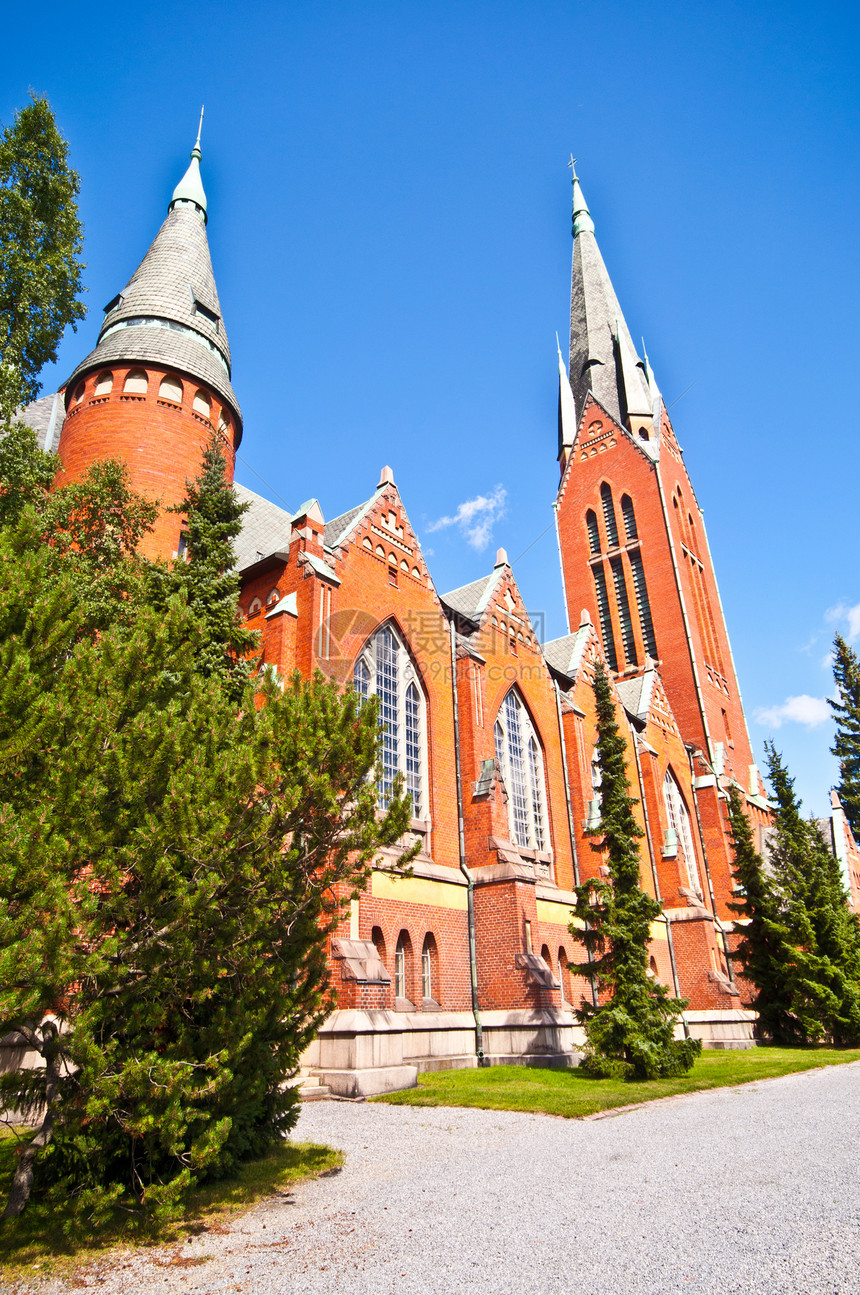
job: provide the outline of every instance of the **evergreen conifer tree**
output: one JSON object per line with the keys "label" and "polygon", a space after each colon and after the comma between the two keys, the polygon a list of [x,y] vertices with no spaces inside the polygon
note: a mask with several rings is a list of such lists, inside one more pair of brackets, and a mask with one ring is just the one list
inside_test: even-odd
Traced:
{"label": "evergreen conifer tree", "polygon": [[260,641],[257,633],[246,628],[240,618],[238,608],[239,577],[235,569],[234,542],[242,530],[242,518],[249,506],[239,502],[234,487],[226,480],[226,461],[217,438],[214,434],[205,449],[201,469],[195,481],[186,481],[186,498],[172,510],[186,517],[187,560],[178,559],[167,574],[163,571],[154,575],[155,595],[165,601],[179,591],[186,600],[201,633],[198,649],[198,666],[204,677],[217,677],[225,682],[235,700],[240,697],[254,665],[248,658]]}
{"label": "evergreen conifer tree", "polygon": [[579,922],[570,926],[571,935],[586,946],[588,962],[570,965],[570,970],[596,981],[604,1000],[596,1007],[584,1001],[577,1014],[587,1034],[587,1053],[582,1065],[594,1075],[618,1075],[637,1080],[687,1073],[701,1049],[698,1039],[675,1040],[674,1026],[687,1001],[670,998],[667,989],[648,976],[648,948],[651,922],[661,914],[660,906],[641,888],[638,840],[644,835],[634,816],[626,769],[626,744],[619,728],[609,680],[602,663],[598,663],[594,683],[597,714],[597,754],[600,773],[601,821],[592,848],[607,861],[609,881],[591,879],[576,888],[575,915]]}
{"label": "evergreen conifer tree", "polygon": [[775,831],[769,860],[790,941],[795,951],[791,981],[792,1005],[800,1041],[813,1043],[829,1036],[834,1042],[845,1043],[860,1039],[860,942],[857,918],[848,911],[846,894],[837,863],[827,848],[817,823],[804,820],[792,779],[773,744],[766,745],[770,783],[775,797],[774,816]]}
{"label": "evergreen conifer tree", "polygon": [[791,943],[775,886],[754,846],[751,828],[736,785],[732,784],[729,790],[729,816],[734,854],[734,872],[741,888],[738,898],[727,905],[744,923],[733,958],[739,964],[741,973],[755,988],[756,994],[751,1005],[758,1014],[757,1034],[778,1043],[799,1042],[797,1021],[793,1011],[793,983],[796,973],[796,951]]}
{"label": "evergreen conifer tree", "polygon": [[860,658],[841,635],[837,634],[834,643],[834,675],[838,696],[830,701],[836,723],[836,734],[832,752],[839,762],[840,778],[837,789],[842,805],[855,839],[860,840]]}

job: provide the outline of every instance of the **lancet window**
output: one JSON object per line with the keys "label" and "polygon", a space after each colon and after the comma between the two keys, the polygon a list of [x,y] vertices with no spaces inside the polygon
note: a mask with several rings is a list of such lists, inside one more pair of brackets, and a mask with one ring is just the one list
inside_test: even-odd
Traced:
{"label": "lancet window", "polygon": [[506,695],[494,728],[496,755],[508,795],[509,828],[512,842],[523,847],[544,851],[549,849],[546,810],[545,782],[542,752],[535,731],[525,707],[514,689]]}
{"label": "lancet window", "polygon": [[402,641],[392,626],[386,624],[366,644],[354,667],[353,685],[360,698],[365,700],[374,694],[380,699],[379,724],[382,729],[382,774],[379,784],[379,807],[384,810],[390,805],[395,775],[402,774],[411,797],[413,818],[425,818],[427,814],[426,704],[416,670]]}
{"label": "lancet window", "polygon": [[669,826],[665,853],[673,853],[673,847],[677,844],[677,852],[682,858],[690,887],[698,894],[702,894],[692,834],[690,816],[676,779],[670,770],[666,772],[663,785],[664,801]]}

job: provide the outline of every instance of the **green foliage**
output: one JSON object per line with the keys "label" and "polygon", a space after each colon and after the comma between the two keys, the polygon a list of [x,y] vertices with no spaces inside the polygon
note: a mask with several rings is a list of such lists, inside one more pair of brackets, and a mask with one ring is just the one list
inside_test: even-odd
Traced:
{"label": "green foliage", "polygon": [[230,502],[208,459],[188,516],[209,598],[197,598],[183,567],[165,602],[171,573],[140,561],[134,550],[153,513],[130,491],[120,465],[100,464],[82,482],[45,495],[50,465],[24,428],[0,454],[0,500],[27,495],[0,530],[0,1032],[41,1055],[45,1066],[0,1075],[0,1101],[41,1125],[19,1157],[6,1214],[18,1215],[30,1194],[98,1220],[120,1207],[146,1217],[174,1215],[195,1183],[225,1175],[281,1138],[297,1118],[297,1096],[285,1081],[331,1005],[325,947],[328,933],[381,847],[394,845],[410,827],[409,799],[399,781],[385,816],[377,812],[378,708],[318,677],[303,683],[297,674],[284,690],[268,679],[262,709],[246,672],[228,668],[239,645],[234,577],[222,580],[232,563]]}
{"label": "green foliage", "polygon": [[842,805],[855,839],[860,840],[860,660],[855,652],[838,633],[834,642],[834,676],[838,697],[829,701],[836,723],[836,734],[832,752],[839,762],[840,780],[837,788]]}
{"label": "green foliage", "polygon": [[259,635],[244,626],[238,611],[239,578],[235,568],[234,541],[241,532],[243,516],[249,506],[239,502],[234,488],[226,479],[226,462],[217,437],[213,435],[205,450],[200,473],[194,482],[186,482],[186,498],[172,510],[187,517],[187,561],[179,558],[168,571],[157,569],[152,572],[152,593],[155,600],[164,603],[179,592],[194,615],[201,635],[198,650],[198,668],[205,677],[219,677],[237,701],[251,675],[252,665],[249,656],[259,644]]}
{"label": "green foliage", "polygon": [[[296,1093],[283,1085],[327,1011],[325,936],[380,846],[393,845],[409,827],[409,802],[401,790],[382,819],[377,814],[375,784],[378,736],[376,709],[318,677],[272,691],[258,713],[250,687],[238,712],[219,681],[199,675],[200,633],[192,611],[176,599],[165,614],[142,609],[132,630],[57,643],[51,692],[42,696],[42,719],[18,767],[6,763],[0,791],[0,1034],[15,1030],[55,1065],[0,1077],[2,1099],[31,1116],[49,1099],[50,1141],[35,1160],[35,1189],[99,1217],[120,1201],[159,1215],[174,1212],[196,1181],[233,1172],[240,1160],[266,1151],[297,1119]],[[30,612],[34,628],[43,614],[38,603]],[[60,1031],[44,1034],[47,1013]],[[14,667],[16,643],[5,644]]]}
{"label": "green foliage", "polygon": [[683,1075],[636,1082],[594,1077],[579,1067],[573,1070],[519,1066],[497,1066],[477,1069],[436,1071],[419,1074],[417,1087],[387,1094],[370,1100],[392,1105],[423,1107],[463,1107],[543,1113],[565,1118],[581,1118],[603,1111],[682,1094],[757,1081],[826,1066],[839,1065],[860,1060],[860,1051],[764,1047],[738,1050],[704,1050],[692,1071]]}
{"label": "green foliage", "polygon": [[729,793],[729,817],[734,853],[734,873],[740,888],[737,898],[727,906],[746,924],[739,928],[742,934],[732,958],[739,964],[743,976],[755,987],[756,995],[751,1005],[758,1013],[757,1031],[760,1036],[782,1043],[798,1042],[803,1039],[793,1007],[793,983],[797,952],[791,943],[778,892],[771,874],[765,870],[761,858],[755,850],[751,828],[737,787],[732,783]]}
{"label": "green foliage", "polygon": [[793,955],[786,967],[786,988],[791,997],[791,1016],[781,1036],[811,1043],[828,1038],[839,1044],[860,1041],[860,925],[849,909],[838,863],[825,844],[817,822],[804,820],[792,780],[772,743],[766,747],[770,780],[774,797],[774,835],[769,861],[781,914]]}
{"label": "green foliage", "polygon": [[65,328],[84,318],[85,310],[77,298],[82,290],[82,229],[77,213],[78,176],[68,165],[68,147],[58,130],[48,100],[34,96],[32,102],[17,112],[14,123],[0,135],[0,426],[10,419],[15,409],[34,399],[41,388],[37,377],[44,364],[57,359],[57,348]]}
{"label": "green foliage", "polygon": [[626,745],[616,719],[615,705],[606,671],[599,662],[594,683],[597,712],[597,755],[601,778],[601,805],[600,838],[591,848],[603,856],[608,870],[609,880],[590,879],[577,888],[575,914],[581,925],[571,924],[571,935],[585,946],[589,959],[582,965],[571,963],[570,969],[595,981],[605,1000],[596,1007],[584,1001],[577,1015],[587,1032],[587,1053],[582,1065],[592,1075],[642,1080],[687,1073],[702,1047],[697,1040],[674,1040],[674,1026],[687,1001],[675,999],[648,975],[648,949],[651,922],[661,915],[660,905],[641,889],[638,840],[644,835],[634,816],[626,770]]}

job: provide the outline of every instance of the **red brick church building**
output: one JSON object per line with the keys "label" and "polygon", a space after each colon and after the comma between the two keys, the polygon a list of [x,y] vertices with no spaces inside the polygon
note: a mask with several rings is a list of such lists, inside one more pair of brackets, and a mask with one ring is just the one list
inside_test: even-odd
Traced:
{"label": "red brick church building", "polygon": [[[330,942],[337,1005],[305,1061],[337,1093],[353,1095],[409,1085],[419,1069],[507,1061],[571,1065],[580,1035],[570,1011],[591,988],[569,968],[584,955],[568,931],[573,885],[601,870],[588,833],[599,817],[592,676],[598,659],[608,664],[628,745],[628,770],[642,830],[642,885],[663,907],[652,931],[650,971],[674,993],[690,1000],[683,1027],[712,1046],[748,1046],[754,1014],[745,1009],[726,953],[732,937],[732,856],[726,822],[727,787],[738,785],[760,835],[768,821],[764,789],[755,764],[703,521],[672,424],[646,357],[637,354],[595,239],[593,221],[574,175],[570,358],[560,369],[556,516],[569,634],[540,644],[505,553],[462,589],[437,590],[390,468],[358,488],[355,508],[328,520],[315,497],[291,513],[237,485],[249,508],[238,547],[242,613],[261,636],[264,661],[283,675],[320,669],[343,685],[380,697],[384,721],[382,799],[395,772],[403,773],[413,800],[412,834],[421,844],[410,878],[379,867]],[[81,361],[58,396],[41,399],[29,412],[46,445],[60,454],[63,483],[76,479],[99,457],[125,458],[134,489],[161,502],[163,510],[143,549],[154,557],[183,553],[182,519],[165,508],[181,499],[213,432],[222,438],[230,476],[244,427],[232,380],[230,350],[209,255],[198,137],[189,169],[173,193],[166,219],[133,277],[108,305],[95,350]]]}

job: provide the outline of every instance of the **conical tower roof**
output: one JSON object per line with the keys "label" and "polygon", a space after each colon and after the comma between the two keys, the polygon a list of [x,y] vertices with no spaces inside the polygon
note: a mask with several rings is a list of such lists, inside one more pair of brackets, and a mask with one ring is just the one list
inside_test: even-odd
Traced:
{"label": "conical tower roof", "polygon": [[574,170],[573,181],[573,232],[574,238],[571,289],[570,380],[577,410],[581,411],[588,392],[621,424],[636,416],[649,417],[652,411],[652,401],[643,361],[638,356],[595,238],[593,222]]}
{"label": "conical tower roof", "polygon": [[96,348],[82,361],[68,380],[67,389],[87,371],[119,362],[147,362],[170,368],[197,380],[224,398],[235,414],[241,436],[241,411],[231,384],[231,362],[229,345],[214,277],[206,231],[206,200],[199,174],[199,133],[187,172],[174,191],[167,216],[146,255],[123,290],[107,305]]}

